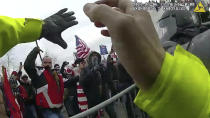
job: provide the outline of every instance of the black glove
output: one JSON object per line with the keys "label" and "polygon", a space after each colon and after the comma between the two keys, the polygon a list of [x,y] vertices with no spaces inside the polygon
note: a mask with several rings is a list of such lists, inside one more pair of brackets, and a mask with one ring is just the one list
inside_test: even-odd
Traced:
{"label": "black glove", "polygon": [[69,62],[65,61],[64,61],[62,65],[65,66],[69,64]]}
{"label": "black glove", "polygon": [[78,24],[78,22],[74,20],[77,18],[73,16],[74,12],[73,11],[65,13],[68,9],[66,8],[61,10],[60,11],[53,15],[45,19],[44,18],[44,23],[42,28],[42,32],[40,38],[44,37],[45,38],[51,42],[52,42],[59,45],[63,48],[67,48],[67,43],[62,39],[61,34],[63,31],[72,26]]}

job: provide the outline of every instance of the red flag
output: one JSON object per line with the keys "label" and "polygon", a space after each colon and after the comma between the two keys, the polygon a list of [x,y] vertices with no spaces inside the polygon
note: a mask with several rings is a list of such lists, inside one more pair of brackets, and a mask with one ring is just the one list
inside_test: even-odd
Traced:
{"label": "red flag", "polygon": [[6,98],[6,102],[8,107],[9,107],[10,114],[10,118],[23,118],[22,114],[20,110],[19,104],[18,104],[16,99],[12,92],[12,90],[9,83],[7,74],[6,69],[7,68],[2,67],[2,71],[4,79],[3,87],[4,91],[4,94]]}

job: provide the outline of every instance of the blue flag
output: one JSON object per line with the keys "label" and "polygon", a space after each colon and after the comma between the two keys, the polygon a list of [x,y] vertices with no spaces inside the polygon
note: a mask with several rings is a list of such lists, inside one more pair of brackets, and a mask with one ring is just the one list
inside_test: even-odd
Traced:
{"label": "blue flag", "polygon": [[105,45],[101,45],[99,46],[100,48],[100,53],[101,55],[105,55],[108,54],[108,53],[107,49]]}

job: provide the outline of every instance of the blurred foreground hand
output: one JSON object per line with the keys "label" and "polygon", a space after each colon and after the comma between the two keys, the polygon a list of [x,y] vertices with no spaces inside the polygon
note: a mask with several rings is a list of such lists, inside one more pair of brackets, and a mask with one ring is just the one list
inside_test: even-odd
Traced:
{"label": "blurred foreground hand", "polygon": [[101,33],[102,35],[111,37],[114,48],[119,56],[120,61],[125,67],[136,83],[142,87],[140,88],[146,89],[150,87],[154,82],[161,69],[161,67],[165,54],[164,50],[161,45],[156,31],[155,29],[149,13],[145,11],[135,11],[130,0],[103,0],[102,1],[98,1],[94,3],[89,3],[84,6],[84,10],[85,14],[89,17],[91,21],[95,23],[96,27],[107,27],[107,30],[102,30]]}

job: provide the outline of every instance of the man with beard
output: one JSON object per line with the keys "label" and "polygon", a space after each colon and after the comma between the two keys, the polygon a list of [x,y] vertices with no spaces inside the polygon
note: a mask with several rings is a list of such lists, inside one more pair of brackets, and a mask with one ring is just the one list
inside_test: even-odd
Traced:
{"label": "man with beard", "polygon": [[51,69],[52,67],[52,60],[50,57],[46,56],[43,58],[42,63],[43,69],[41,70],[36,69],[35,65],[35,61],[37,56],[40,51],[40,49],[36,47],[30,52],[30,53],[25,61],[25,62],[24,66],[25,70],[31,79],[32,81],[32,85],[35,87],[36,91],[36,104],[40,113],[41,116],[45,118],[63,118],[62,114],[60,113],[63,103],[64,85],[62,76],[59,75],[56,71]]}

